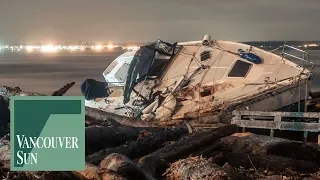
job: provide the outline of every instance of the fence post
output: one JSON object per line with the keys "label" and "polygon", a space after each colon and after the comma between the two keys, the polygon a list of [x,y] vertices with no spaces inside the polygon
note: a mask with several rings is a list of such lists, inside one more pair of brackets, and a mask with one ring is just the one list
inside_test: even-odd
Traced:
{"label": "fence post", "polygon": [[307,142],[308,131],[304,131],[304,140],[302,141]]}
{"label": "fence post", "polygon": [[270,129],[270,137],[274,137],[274,129]]}

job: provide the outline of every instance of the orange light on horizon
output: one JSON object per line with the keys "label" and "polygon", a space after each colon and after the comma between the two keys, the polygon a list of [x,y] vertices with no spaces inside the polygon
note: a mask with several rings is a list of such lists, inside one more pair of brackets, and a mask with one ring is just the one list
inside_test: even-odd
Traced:
{"label": "orange light on horizon", "polygon": [[24,48],[28,51],[26,52],[32,52],[34,48],[33,46],[27,46]]}
{"label": "orange light on horizon", "polygon": [[102,50],[103,48],[103,46],[101,45],[96,45],[95,48],[95,50]]}
{"label": "orange light on horizon", "polygon": [[44,52],[55,52],[59,49],[57,47],[52,45],[53,44],[47,44],[49,45],[41,46],[41,51]]}
{"label": "orange light on horizon", "polygon": [[141,48],[137,46],[136,46],[127,46],[126,49],[129,50],[137,50]]}
{"label": "orange light on horizon", "polygon": [[107,46],[108,49],[113,49],[115,46],[111,44],[110,44],[108,45]]}

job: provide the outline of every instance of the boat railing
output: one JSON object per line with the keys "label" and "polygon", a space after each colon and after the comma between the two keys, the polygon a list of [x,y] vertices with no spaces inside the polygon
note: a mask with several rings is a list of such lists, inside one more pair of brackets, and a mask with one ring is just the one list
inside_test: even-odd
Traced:
{"label": "boat railing", "polygon": [[[309,53],[308,53],[305,51],[292,46],[290,46],[286,44],[283,45],[271,51],[272,52],[282,49],[281,54],[282,57],[284,58],[285,55],[289,56],[295,59],[302,61],[302,64],[300,65],[298,65],[304,69],[305,69],[305,63],[307,63],[312,66],[311,67],[310,69],[313,69],[314,67],[314,63],[310,61],[309,60]],[[294,50],[302,53],[302,57],[297,56],[293,54],[292,53],[291,54],[285,51],[286,49],[287,48],[291,49],[291,52]],[[305,84],[305,98],[303,99],[307,100],[308,96],[308,81],[306,81]],[[298,87],[299,89],[298,91],[299,95],[299,99],[301,99],[301,90],[300,77],[299,80]],[[298,112],[302,111],[301,110],[300,107],[301,105],[299,100],[298,103]],[[305,103],[305,105],[304,110],[307,111],[307,103]]]}
{"label": "boat railing", "polygon": [[[273,50],[271,50],[271,52],[278,51],[276,50],[282,49],[281,54],[282,58],[283,57],[286,55],[298,60],[302,61],[302,67],[304,67],[305,63],[309,63],[307,64],[311,65],[311,69],[315,68],[314,67],[314,63],[310,61],[309,60],[309,53],[305,51],[295,47],[287,45],[288,44],[283,44],[285,45],[280,46],[277,48]],[[297,56],[292,53],[286,52],[286,48],[290,48],[289,49],[297,51],[302,53],[302,57]]]}

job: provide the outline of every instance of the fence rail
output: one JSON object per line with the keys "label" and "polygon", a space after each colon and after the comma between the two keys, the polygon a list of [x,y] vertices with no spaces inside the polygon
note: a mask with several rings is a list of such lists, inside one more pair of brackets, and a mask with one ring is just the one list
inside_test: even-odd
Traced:
{"label": "fence rail", "polygon": [[[243,133],[245,130],[245,128],[253,128],[266,129],[270,129],[270,136],[274,136],[274,130],[282,130],[299,131],[303,131],[305,140],[307,139],[308,132],[320,132],[320,113],[312,112],[274,112],[252,111],[233,111],[233,116],[231,123],[243,128]],[[320,143],[320,133],[318,136],[318,143]]]}

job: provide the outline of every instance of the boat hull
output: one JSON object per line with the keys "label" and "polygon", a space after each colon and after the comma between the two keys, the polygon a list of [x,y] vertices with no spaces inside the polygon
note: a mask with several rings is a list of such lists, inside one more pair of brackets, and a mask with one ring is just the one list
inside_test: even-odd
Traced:
{"label": "boat hull", "polygon": [[[302,79],[299,84],[298,82],[291,85],[281,87],[270,91],[271,92],[264,93],[256,97],[252,98],[248,98],[247,100],[243,100],[239,103],[232,104],[221,113],[220,117],[220,121],[224,123],[231,123],[232,113],[235,110],[239,110],[262,111],[298,111],[299,107],[299,103],[304,101],[308,98],[311,87],[311,79]],[[304,103],[300,103],[300,111],[304,110]],[[298,87],[300,83],[300,88]]]}

